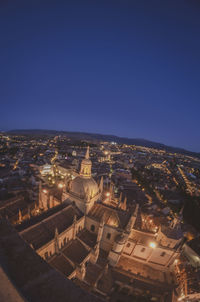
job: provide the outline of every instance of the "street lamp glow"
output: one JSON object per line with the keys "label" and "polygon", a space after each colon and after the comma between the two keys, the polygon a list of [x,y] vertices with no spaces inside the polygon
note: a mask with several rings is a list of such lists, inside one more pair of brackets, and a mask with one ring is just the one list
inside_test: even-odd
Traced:
{"label": "street lamp glow", "polygon": [[110,196],[110,192],[108,192],[105,194],[108,198]]}
{"label": "street lamp glow", "polygon": [[59,183],[58,186],[59,188],[63,188],[63,184],[61,183]]}
{"label": "street lamp glow", "polygon": [[46,195],[47,191],[46,188],[45,190],[44,188],[43,193],[45,193]]}
{"label": "street lamp glow", "polygon": [[152,248],[156,248],[156,243],[154,242],[150,242],[149,246]]}

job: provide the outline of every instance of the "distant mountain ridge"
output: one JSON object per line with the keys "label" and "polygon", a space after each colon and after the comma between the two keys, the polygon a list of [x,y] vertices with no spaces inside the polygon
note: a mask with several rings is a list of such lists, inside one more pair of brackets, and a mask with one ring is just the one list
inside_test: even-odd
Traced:
{"label": "distant mountain ridge", "polygon": [[144,139],[138,138],[132,138],[120,137],[115,135],[101,134],[82,132],[63,131],[55,130],[30,129],[18,129],[14,130],[10,130],[5,133],[16,135],[48,135],[52,136],[61,135],[65,135],[71,138],[79,140],[93,140],[102,141],[115,142],[119,144],[135,145],[145,147],[153,148],[163,150],[174,153],[179,153],[187,155],[194,156],[200,158],[200,153],[196,152],[189,151],[182,148],[174,147],[165,145],[165,144],[155,142]]}

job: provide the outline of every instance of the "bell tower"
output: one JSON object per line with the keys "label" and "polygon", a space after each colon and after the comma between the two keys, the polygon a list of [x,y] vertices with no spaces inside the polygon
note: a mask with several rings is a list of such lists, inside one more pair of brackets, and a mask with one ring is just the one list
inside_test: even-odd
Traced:
{"label": "bell tower", "polygon": [[91,171],[92,163],[89,158],[89,147],[88,145],[87,150],[85,156],[86,157],[82,160],[81,165],[80,172],[80,176],[82,176],[84,178],[91,178]]}

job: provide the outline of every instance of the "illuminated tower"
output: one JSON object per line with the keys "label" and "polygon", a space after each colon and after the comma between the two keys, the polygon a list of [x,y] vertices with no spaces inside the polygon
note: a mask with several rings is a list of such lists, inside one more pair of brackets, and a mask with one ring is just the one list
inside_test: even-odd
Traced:
{"label": "illuminated tower", "polygon": [[89,158],[89,145],[88,147],[85,155],[85,159],[83,159],[81,163],[80,176],[84,177],[85,178],[91,178],[91,171],[92,163]]}

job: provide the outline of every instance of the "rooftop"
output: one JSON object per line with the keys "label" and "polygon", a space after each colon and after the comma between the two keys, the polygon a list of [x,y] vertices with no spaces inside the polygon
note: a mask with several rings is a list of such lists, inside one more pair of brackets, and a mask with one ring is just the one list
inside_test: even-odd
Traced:
{"label": "rooftop", "polygon": [[[8,277],[7,282],[0,286],[0,300],[8,302],[13,301],[50,302],[58,301],[61,302],[66,302],[66,298],[70,302],[78,301],[87,302],[96,302],[101,300],[85,292],[59,273],[48,264],[38,255],[35,252],[30,246],[26,244],[23,240],[10,224],[4,219],[0,219],[0,265],[4,272],[4,275]],[[13,287],[13,293],[11,290],[9,298],[5,300],[5,289],[8,291],[12,285]],[[16,289],[22,300],[17,300],[15,294]]]}
{"label": "rooftop", "polygon": [[62,250],[62,253],[67,257],[73,262],[77,264],[81,264],[85,258],[89,255],[90,251],[77,239],[73,240],[72,240],[68,246]]}
{"label": "rooftop", "polygon": [[194,252],[200,256],[200,237],[196,237],[198,238],[192,239],[192,240],[187,242],[187,244],[190,248],[194,250]]}
{"label": "rooftop", "polygon": [[49,264],[59,271],[68,277],[74,270],[74,268],[71,263],[63,254],[59,254],[54,257],[49,262]]}
{"label": "rooftop", "polygon": [[88,216],[91,216],[99,221],[101,221],[102,218],[104,218],[105,222],[105,224],[107,224],[111,226],[123,228],[126,226],[130,218],[131,214],[125,211],[115,209],[106,205],[98,203],[96,203],[92,208],[89,213]]}
{"label": "rooftop", "polygon": [[54,238],[55,234],[55,230],[57,227],[59,233],[63,232],[65,230],[73,224],[73,220],[75,215],[77,215],[78,220],[82,216],[80,214],[74,206],[70,205],[69,206],[62,209],[58,212],[53,214],[42,221],[26,229],[21,232],[21,236],[30,244],[32,244],[35,249],[38,249],[47,243]]}
{"label": "rooftop", "polygon": [[97,235],[95,233],[89,232],[87,229],[83,229],[82,231],[77,234],[77,237],[86,244],[90,247],[93,248],[96,244],[97,239]]}

